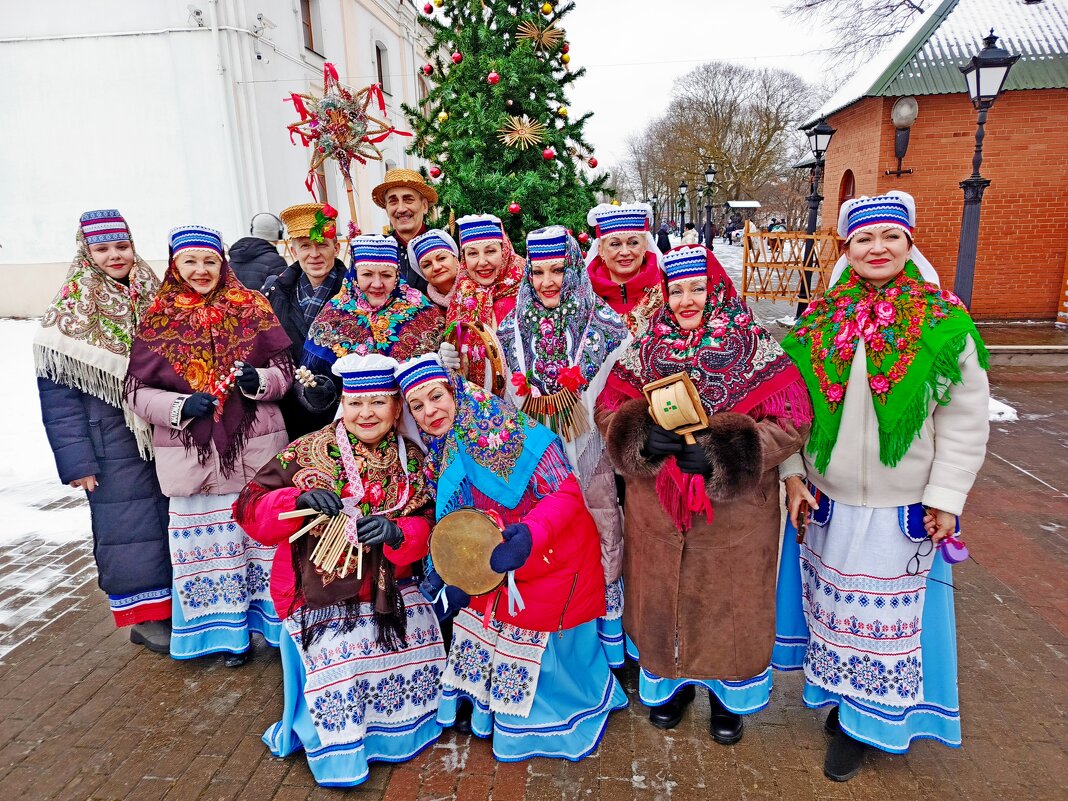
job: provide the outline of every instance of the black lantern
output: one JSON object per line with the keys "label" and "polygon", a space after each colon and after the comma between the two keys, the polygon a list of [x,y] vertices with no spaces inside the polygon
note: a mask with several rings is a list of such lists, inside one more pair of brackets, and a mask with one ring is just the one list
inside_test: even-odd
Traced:
{"label": "black lantern", "polygon": [[712,187],[715,177],[717,171],[715,166],[713,164],[709,164],[704,171],[705,182],[708,187]]}
{"label": "black lantern", "polygon": [[809,143],[810,148],[817,161],[821,161],[829,147],[830,142],[836,130],[829,125],[823,118],[817,125],[809,129],[806,133]]}
{"label": "black lantern", "polygon": [[808,214],[803,259],[803,269],[798,296],[799,300],[795,316],[799,318],[807,306],[811,298],[811,282],[813,271],[814,238],[818,217],[819,206],[823,198],[818,191],[823,165],[824,156],[828,149],[831,140],[836,131],[822,118],[819,123],[806,131],[809,145],[815,160],[812,169],[810,192],[807,198],[808,206]]}
{"label": "black lantern", "polygon": [[705,201],[704,240],[705,244],[710,250],[714,249],[712,226],[712,200],[714,189],[714,183],[717,170],[713,164],[709,163],[704,172],[704,176],[706,184],[705,189]]}
{"label": "black lantern", "polygon": [[970,99],[977,110],[989,109],[1001,92],[1011,67],[1019,60],[1020,55],[1012,55],[996,44],[998,38],[991,29],[990,34],[983,39],[984,48],[970,60],[968,64],[959,68],[964,75]]}
{"label": "black lantern", "polygon": [[684,232],[686,205],[686,196],[688,189],[687,183],[684,178],[680,183],[678,188],[679,198],[680,219],[679,226],[679,235],[682,236]]}

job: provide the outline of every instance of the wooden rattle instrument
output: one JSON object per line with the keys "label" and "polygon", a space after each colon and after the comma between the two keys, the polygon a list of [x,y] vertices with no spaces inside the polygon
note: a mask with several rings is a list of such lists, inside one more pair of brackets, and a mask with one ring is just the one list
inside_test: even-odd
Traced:
{"label": "wooden rattle instrument", "polygon": [[[482,321],[465,321],[453,324],[447,333],[446,340],[455,346],[461,361],[460,373],[473,382],[500,397],[504,396],[505,385],[503,357],[495,334]],[[476,360],[475,348],[484,354],[483,376],[471,376],[468,371],[472,368],[472,362]]]}
{"label": "wooden rattle instrument", "polygon": [[686,443],[692,445],[696,443],[693,433],[708,427],[709,421],[696,388],[687,373],[682,372],[651,382],[643,387],[643,392],[649,405],[650,415],[655,423],[668,430],[683,435]]}

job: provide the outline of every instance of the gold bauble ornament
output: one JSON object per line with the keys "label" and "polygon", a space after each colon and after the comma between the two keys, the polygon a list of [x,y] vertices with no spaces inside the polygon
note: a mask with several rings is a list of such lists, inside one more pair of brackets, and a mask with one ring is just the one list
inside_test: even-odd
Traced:
{"label": "gold bauble ornament", "polygon": [[610,205],[615,206],[620,206],[620,201],[617,199],[612,199],[610,203]]}
{"label": "gold bauble ornament", "polygon": [[556,112],[559,117],[563,118],[567,118],[568,114],[567,108],[561,105]]}
{"label": "gold bauble ornament", "polygon": [[544,15],[548,15],[552,13],[553,9],[552,5],[548,2],[546,2],[542,5],[541,10]]}
{"label": "gold bauble ornament", "polygon": [[568,54],[563,54],[561,57],[562,63],[567,64],[569,64],[570,60],[570,55]]}
{"label": "gold bauble ornament", "polygon": [[444,111],[442,111],[437,115],[437,119],[440,124],[443,124],[447,122],[450,116]]}
{"label": "gold bauble ornament", "polygon": [[436,7],[441,8],[444,4],[444,0],[433,0],[433,3]]}

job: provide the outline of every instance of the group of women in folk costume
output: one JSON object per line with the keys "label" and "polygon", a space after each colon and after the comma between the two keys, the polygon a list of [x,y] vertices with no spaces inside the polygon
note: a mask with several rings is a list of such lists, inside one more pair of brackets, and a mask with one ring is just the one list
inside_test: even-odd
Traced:
{"label": "group of women in folk costume", "polygon": [[[576,240],[559,225],[530,232],[521,260],[491,214],[459,219],[459,245],[444,231],[427,231],[408,242],[408,261],[428,281],[430,300],[399,279],[396,239],[356,236],[342,288],[311,324],[298,394],[309,408],[338,411],[331,423],[289,443],[275,402],[294,384],[288,340],[261,295],[244,289],[230,273],[218,233],[197,226],[175,230],[162,286],[138,258],[117,211],[84,215],[76,259],[34,342],[43,412],[62,478],[89,490],[101,579],[120,624],[156,622],[131,636],[153,648],[172,617],[168,649],[177,659],[222,651],[234,665],[246,658],[252,631],[281,646],[285,708],[263,739],[277,757],[304,749],[316,781],[333,787],[360,784],[371,761],[409,759],[449,726],[490,739],[497,759],[581,758],[597,748],[612,712],[628,704],[614,672],[626,654],[638,663],[638,692],[655,727],[677,726],[700,686],[709,692],[711,738],[728,745],[743,736],[743,718],[768,704],[772,667],[805,670],[805,704],[832,707],[825,773],[838,781],[856,774],[867,746],[900,752],[922,736],[959,744],[950,563],[963,553],[954,529],[986,448],[986,351],[966,311],[912,244],[916,208],[906,194],[847,202],[838,225],[845,249],[826,296],[816,301],[781,346],[755,320],[710,250],[684,245],[661,255],[651,241],[648,205],[599,206],[589,212],[597,237],[585,260]],[[481,510],[501,523],[489,567],[508,578],[492,592],[472,597],[444,582],[427,558],[434,523],[464,506]],[[694,386],[708,426],[687,436],[657,423],[644,392],[650,384],[682,373]],[[500,350],[507,380],[497,396],[471,364],[486,356],[472,339],[449,343],[446,327],[481,330]],[[124,496],[139,536],[114,526],[100,485]],[[780,478],[786,482],[788,520],[781,548]],[[133,570],[115,555],[137,553]]]}

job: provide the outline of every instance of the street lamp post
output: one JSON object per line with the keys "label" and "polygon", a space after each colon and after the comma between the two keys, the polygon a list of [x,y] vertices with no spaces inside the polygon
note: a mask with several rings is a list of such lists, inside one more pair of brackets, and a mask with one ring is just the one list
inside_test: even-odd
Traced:
{"label": "street lamp post", "polygon": [[984,192],[991,180],[982,177],[979,171],[982,161],[982,148],[987,113],[1002,89],[1010,69],[1019,58],[996,46],[997,39],[992,30],[984,40],[984,48],[960,69],[965,78],[967,89],[973,105],[978,111],[975,149],[972,162],[972,176],[959,183],[964,193],[964,203],[954,285],[954,292],[967,308],[971,306],[978,241],[981,205]]}
{"label": "street lamp post", "polygon": [[653,211],[653,227],[654,231],[658,229],[657,224],[658,208],[658,204],[659,198],[658,194],[653,194],[651,199],[651,203]]}
{"label": "street lamp post", "polygon": [[835,130],[822,118],[818,124],[806,132],[810,147],[815,159],[811,180],[810,194],[808,196],[808,216],[806,228],[807,237],[805,243],[803,258],[803,269],[796,315],[799,318],[809,304],[811,297],[811,283],[813,272],[814,236],[816,229],[820,202],[824,199],[819,193],[819,186],[823,165],[823,159]]}
{"label": "street lamp post", "polygon": [[680,239],[684,232],[686,205],[686,195],[688,187],[684,178],[680,183],[678,188],[679,196],[679,204],[680,214],[679,231]]}
{"label": "street lamp post", "polygon": [[715,166],[710,163],[705,169],[704,174],[706,186],[705,197],[705,244],[710,250],[714,249],[711,218],[712,216],[712,197],[714,189],[714,184],[715,176],[717,171]]}

